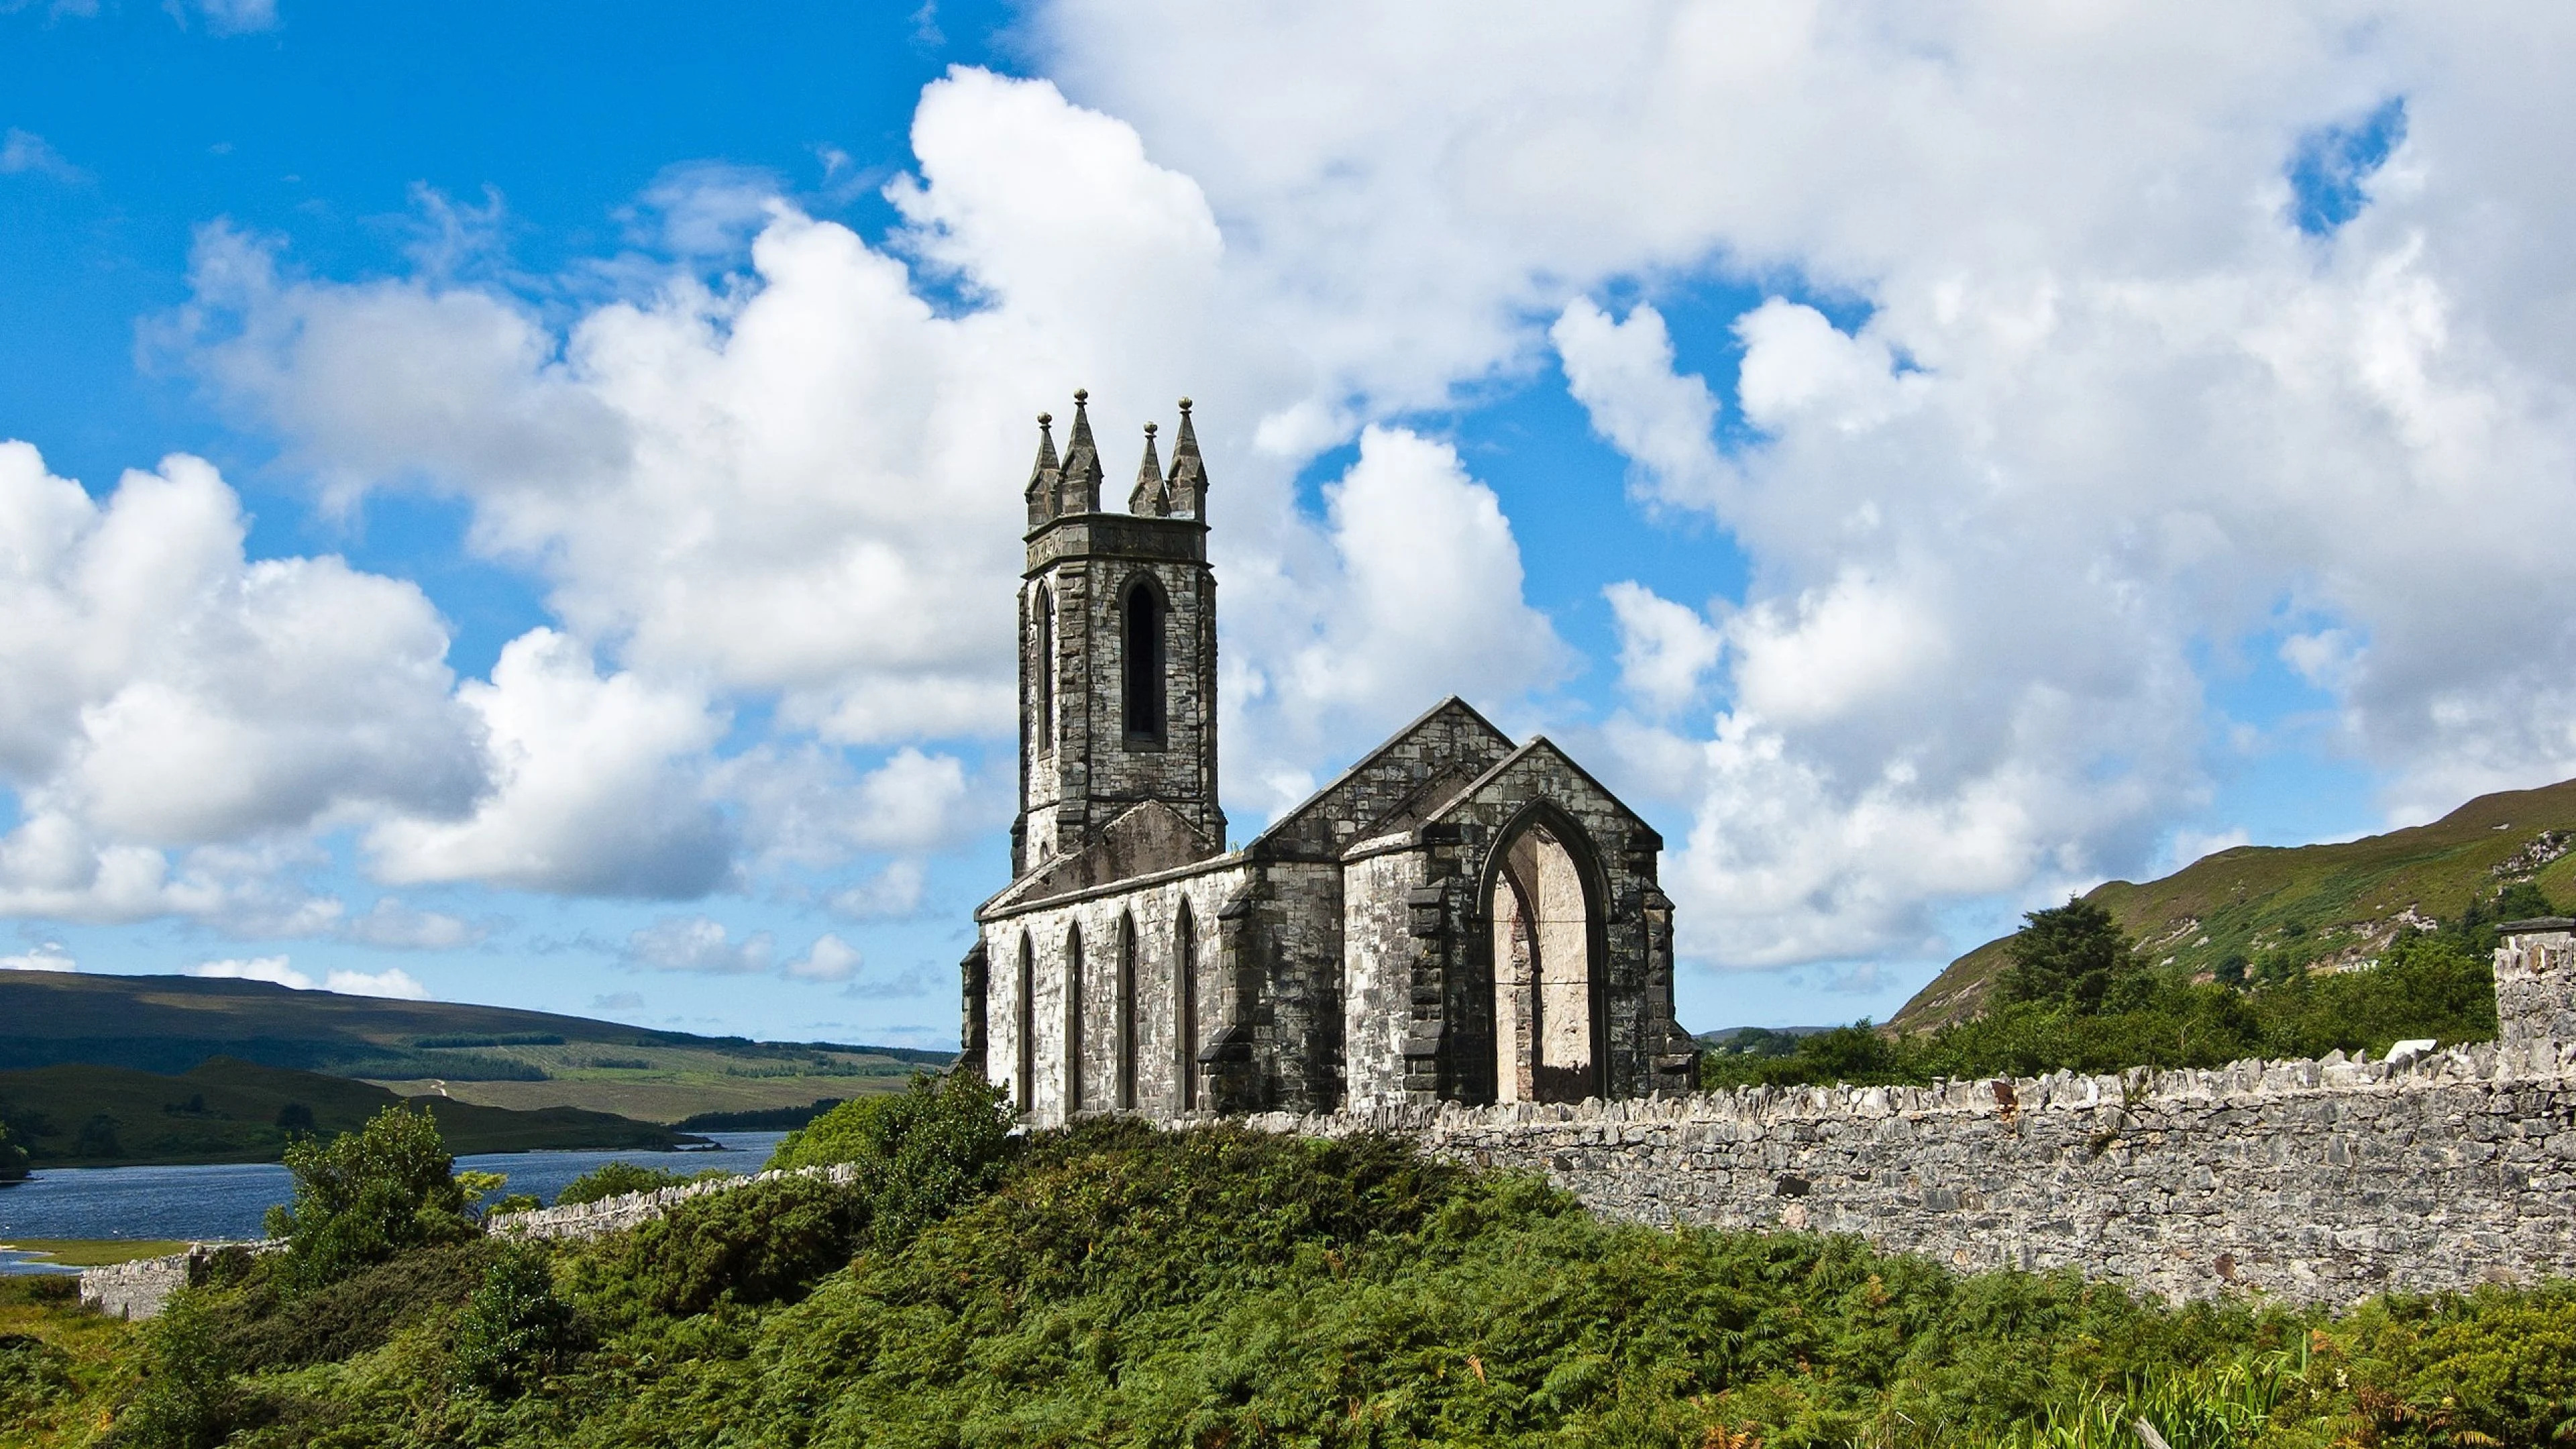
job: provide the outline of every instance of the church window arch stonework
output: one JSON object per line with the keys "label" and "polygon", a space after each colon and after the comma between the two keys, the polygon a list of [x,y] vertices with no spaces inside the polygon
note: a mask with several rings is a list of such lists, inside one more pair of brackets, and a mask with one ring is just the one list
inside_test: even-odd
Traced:
{"label": "church window arch stonework", "polygon": [[1169,707],[1167,625],[1169,611],[1161,589],[1151,574],[1140,574],[1129,582],[1120,596],[1122,738],[1129,747],[1161,748],[1167,743]]}

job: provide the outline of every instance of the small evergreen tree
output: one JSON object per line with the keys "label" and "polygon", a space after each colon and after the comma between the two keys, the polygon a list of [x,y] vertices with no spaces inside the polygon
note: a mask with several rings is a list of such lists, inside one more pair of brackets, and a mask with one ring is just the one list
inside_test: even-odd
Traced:
{"label": "small evergreen tree", "polygon": [[1999,1005],[2027,1001],[2068,1005],[2081,1015],[2098,1011],[2118,980],[2141,969],[2132,944],[2104,907],[2072,896],[2066,905],[2026,913],[2026,926],[2005,945],[2010,964],[1997,985]]}

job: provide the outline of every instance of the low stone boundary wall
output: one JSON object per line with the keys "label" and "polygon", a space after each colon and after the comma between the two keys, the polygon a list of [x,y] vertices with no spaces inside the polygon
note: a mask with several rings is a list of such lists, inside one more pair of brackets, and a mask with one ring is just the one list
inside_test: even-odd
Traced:
{"label": "low stone boundary wall", "polygon": [[275,1243],[193,1242],[183,1253],[87,1268],[78,1275],[81,1304],[122,1319],[147,1319],[157,1315],[171,1294],[181,1287],[204,1283],[215,1256],[226,1249],[241,1249],[256,1253],[275,1250]]}
{"label": "low stone boundary wall", "polygon": [[1251,1118],[1266,1130],[1332,1135],[1374,1129],[1412,1134],[1443,1158],[1544,1174],[1605,1217],[1646,1224],[1852,1232],[1885,1249],[1926,1254],[1960,1269],[2070,1267],[2177,1300],[2245,1290],[2294,1301],[2342,1304],[2385,1290],[2425,1291],[2576,1274],[2576,1042],[2464,1046],[2399,1063],[2344,1060],[2239,1063],[2226,1068],[1952,1083],[1925,1088],[1754,1089],[1660,1100]]}
{"label": "low stone boundary wall", "polygon": [[816,1177],[842,1186],[856,1180],[856,1168],[848,1163],[830,1166],[768,1171],[748,1176],[714,1179],[572,1205],[503,1215],[487,1220],[490,1233],[509,1238],[584,1239],[632,1228],[666,1215],[680,1204],[696,1197],[790,1177]]}
{"label": "low stone boundary wall", "polygon": [[[2339,1305],[2382,1291],[2427,1291],[2576,1274],[2576,1041],[2469,1045],[2402,1061],[2242,1062],[2225,1068],[1947,1083],[1931,1087],[1754,1089],[1656,1100],[1248,1118],[1252,1128],[1331,1137],[1370,1129],[1406,1134],[1448,1160],[1544,1174],[1606,1218],[1647,1224],[1856,1233],[1885,1250],[1922,1253],[1959,1269],[2068,1267],[2173,1299],[2247,1293]],[[577,1239],[633,1228],[697,1197],[791,1174],[769,1172],[494,1218],[489,1229],[502,1237]],[[82,1300],[121,1316],[148,1317],[177,1286],[200,1279],[216,1244],[183,1255],[86,1271]],[[846,1165],[798,1171],[846,1184],[856,1173]]]}

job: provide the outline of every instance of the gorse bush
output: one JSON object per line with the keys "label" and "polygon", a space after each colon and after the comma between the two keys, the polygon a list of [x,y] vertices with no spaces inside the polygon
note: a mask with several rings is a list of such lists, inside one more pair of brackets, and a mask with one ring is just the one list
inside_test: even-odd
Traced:
{"label": "gorse bush", "polygon": [[461,1382],[484,1393],[503,1397],[518,1394],[566,1365],[582,1341],[573,1307],[556,1293],[547,1255],[537,1246],[514,1244],[493,1255],[459,1322],[455,1337],[455,1368]]}
{"label": "gorse bush", "polygon": [[475,1232],[467,1186],[456,1181],[456,1164],[429,1113],[388,1106],[359,1130],[322,1142],[309,1138],[286,1144],[286,1169],[295,1177],[295,1202],[268,1210],[268,1236],[287,1242],[280,1284],[292,1292],[322,1287],[372,1263],[382,1263],[407,1249],[460,1241]]}
{"label": "gorse bush", "polygon": [[959,1071],[943,1077],[916,1074],[904,1092],[846,1102],[782,1139],[766,1166],[787,1169],[850,1164],[858,1168],[857,1181],[868,1194],[872,1241],[889,1248],[987,1191],[1001,1171],[1014,1118],[1002,1094],[979,1077]]}
{"label": "gorse bush", "polygon": [[579,1292],[605,1317],[626,1322],[647,1314],[682,1316],[704,1312],[720,1303],[760,1305],[798,1296],[820,1278],[848,1263],[870,1221],[865,1192],[811,1178],[793,1177],[758,1183],[686,1201],[665,1216],[604,1242],[580,1259],[573,1280]]}

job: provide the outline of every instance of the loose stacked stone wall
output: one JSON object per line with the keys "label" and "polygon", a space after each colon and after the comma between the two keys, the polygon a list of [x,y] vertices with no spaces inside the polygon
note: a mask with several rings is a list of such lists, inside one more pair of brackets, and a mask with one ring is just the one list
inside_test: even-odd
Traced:
{"label": "loose stacked stone wall", "polygon": [[1925,1088],[1757,1089],[1661,1100],[1252,1119],[1264,1129],[1330,1135],[1378,1129],[1414,1135],[1437,1155],[1477,1165],[1542,1173],[1606,1217],[1645,1224],[1856,1233],[1884,1249],[1925,1254],[1958,1269],[2067,1267],[2178,1300],[2242,1291],[2302,1302],[2344,1303],[2385,1290],[2425,1291],[2576,1274],[2576,1043],[2466,1046],[2395,1064],[2343,1060],[2244,1063],[2222,1069],[1959,1083]]}

